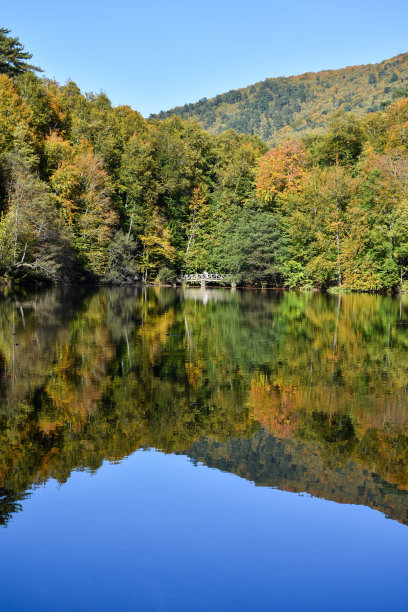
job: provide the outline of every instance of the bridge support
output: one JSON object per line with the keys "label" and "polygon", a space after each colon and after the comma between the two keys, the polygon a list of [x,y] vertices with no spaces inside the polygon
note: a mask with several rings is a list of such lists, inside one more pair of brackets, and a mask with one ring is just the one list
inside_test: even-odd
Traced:
{"label": "bridge support", "polygon": [[206,283],[205,279],[201,279],[201,288],[205,289],[206,285]]}
{"label": "bridge support", "polygon": [[236,289],[237,284],[236,283],[234,280],[232,283],[231,281],[231,287],[232,289]]}

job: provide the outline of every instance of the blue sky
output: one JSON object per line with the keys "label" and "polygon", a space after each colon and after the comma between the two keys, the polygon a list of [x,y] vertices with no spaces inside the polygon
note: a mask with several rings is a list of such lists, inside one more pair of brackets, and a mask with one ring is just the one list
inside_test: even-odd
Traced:
{"label": "blue sky", "polygon": [[16,4],[1,2],[1,26],[9,28],[34,55],[33,60],[45,70],[45,76],[64,82],[70,78],[77,82],[83,91],[105,91],[114,104],[129,104],[146,116],[152,113],[250,84],[271,77],[380,61],[408,50],[408,1],[390,0],[385,2],[362,0],[335,2],[316,0],[304,1],[224,0],[156,2],[88,0],[77,1],[21,0]]}

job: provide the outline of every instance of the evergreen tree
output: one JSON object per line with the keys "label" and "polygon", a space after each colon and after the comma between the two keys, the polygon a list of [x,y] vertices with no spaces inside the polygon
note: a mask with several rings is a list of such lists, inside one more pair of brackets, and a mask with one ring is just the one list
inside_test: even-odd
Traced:
{"label": "evergreen tree", "polygon": [[35,66],[30,64],[26,61],[32,59],[32,54],[24,51],[24,47],[20,42],[18,37],[13,37],[7,36],[11,31],[5,28],[0,28],[0,73],[4,73],[11,77],[13,77],[28,71],[42,72],[41,68]]}

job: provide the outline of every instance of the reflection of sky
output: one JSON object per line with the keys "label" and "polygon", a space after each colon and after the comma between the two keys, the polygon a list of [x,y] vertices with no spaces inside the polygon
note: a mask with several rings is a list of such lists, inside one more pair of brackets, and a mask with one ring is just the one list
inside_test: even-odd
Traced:
{"label": "reflection of sky", "polygon": [[14,516],[8,527],[0,530],[1,561],[0,568],[1,609],[10,612],[16,610],[110,610],[403,610],[407,608],[406,591],[408,528],[366,507],[345,505],[260,487],[237,477],[201,466],[195,467],[183,457],[138,451],[119,465],[105,464],[94,476],[75,471],[65,485],[59,486],[52,480],[23,503],[23,512]]}

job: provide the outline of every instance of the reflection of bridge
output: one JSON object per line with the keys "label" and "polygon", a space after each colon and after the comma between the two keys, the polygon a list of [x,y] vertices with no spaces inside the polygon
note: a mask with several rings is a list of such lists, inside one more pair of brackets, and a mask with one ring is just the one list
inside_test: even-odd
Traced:
{"label": "reflection of bridge", "polygon": [[236,286],[235,278],[231,275],[226,274],[210,273],[205,272],[201,273],[186,274],[180,277],[180,281],[184,284],[188,283],[192,283],[201,284],[202,287],[205,287],[207,283],[220,283],[231,284],[232,288]]}

